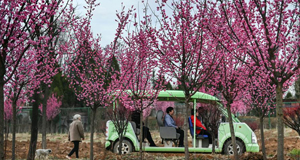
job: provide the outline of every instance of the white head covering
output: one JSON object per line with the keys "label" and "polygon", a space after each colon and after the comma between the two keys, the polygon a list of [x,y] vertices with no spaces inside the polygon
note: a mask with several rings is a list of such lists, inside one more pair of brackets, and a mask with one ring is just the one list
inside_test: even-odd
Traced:
{"label": "white head covering", "polygon": [[73,117],[73,120],[77,120],[81,118],[81,115],[77,114],[76,113]]}

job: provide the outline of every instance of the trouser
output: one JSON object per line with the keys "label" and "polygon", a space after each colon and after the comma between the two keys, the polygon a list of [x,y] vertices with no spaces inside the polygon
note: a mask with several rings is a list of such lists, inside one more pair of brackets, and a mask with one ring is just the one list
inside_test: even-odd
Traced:
{"label": "trouser", "polygon": [[198,134],[201,135],[208,135],[209,143],[212,144],[212,137],[210,133],[206,130],[200,130],[202,131]]}
{"label": "trouser", "polygon": [[143,138],[142,136],[143,142],[146,137],[147,139],[150,144],[150,146],[155,146],[155,144],[153,140],[148,127],[143,126]]}
{"label": "trouser", "polygon": [[75,151],[76,155],[76,158],[79,158],[78,154],[79,148],[79,142],[81,141],[73,141],[74,145],[74,147],[68,155],[70,158],[71,156]]}
{"label": "trouser", "polygon": [[179,141],[179,146],[183,146],[184,135],[184,131],[180,129],[176,129],[176,132],[180,134]]}

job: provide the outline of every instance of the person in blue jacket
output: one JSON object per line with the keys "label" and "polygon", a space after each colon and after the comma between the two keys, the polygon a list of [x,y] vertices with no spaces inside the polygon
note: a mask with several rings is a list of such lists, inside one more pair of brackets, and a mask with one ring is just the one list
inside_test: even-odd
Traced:
{"label": "person in blue jacket", "polygon": [[184,131],[177,126],[172,116],[173,116],[174,112],[174,108],[173,107],[169,107],[166,109],[166,113],[168,114],[165,115],[164,122],[165,126],[169,127],[173,127],[177,130],[175,131],[180,134],[179,141],[179,147],[184,147],[183,143],[184,135]]}

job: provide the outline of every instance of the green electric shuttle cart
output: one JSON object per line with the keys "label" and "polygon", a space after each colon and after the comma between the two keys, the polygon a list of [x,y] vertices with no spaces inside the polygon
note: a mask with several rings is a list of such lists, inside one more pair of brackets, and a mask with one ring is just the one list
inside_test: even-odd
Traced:
{"label": "green electric shuttle cart", "polygon": [[[248,152],[259,152],[259,147],[255,133],[252,130],[246,123],[241,122],[234,116],[233,116],[234,133],[235,131],[237,149],[239,153]],[[162,147],[155,147],[143,146],[143,150],[147,152],[184,152],[184,147],[177,147],[174,144],[179,137],[176,133],[175,128],[169,127],[164,127],[161,121],[161,119],[163,112],[159,110],[156,115],[157,122],[159,125],[160,138],[161,136],[164,146]],[[216,137],[215,150],[217,152],[227,154],[233,154],[233,146],[231,140],[231,136],[228,122],[221,122],[218,129],[218,137]],[[130,121],[128,124],[127,129],[122,144],[122,154],[125,154],[136,151],[139,151],[139,142],[138,138],[139,132],[137,128],[135,123]],[[114,125],[112,121],[108,120],[106,123],[106,139],[105,148],[117,153],[119,145],[119,138]],[[222,106],[219,102],[219,99],[211,95],[204,93],[200,92],[196,92],[191,98],[191,102],[193,102],[195,109],[197,103],[216,103],[215,107],[219,109],[225,117],[228,117],[226,110]],[[196,137],[192,139],[193,147],[189,147],[189,152],[212,152],[212,144],[209,144],[207,138],[202,136],[203,137]],[[184,102],[184,92],[176,90],[167,90],[165,91],[160,91],[158,98],[159,101],[165,101]],[[195,132],[195,126],[193,130]]]}

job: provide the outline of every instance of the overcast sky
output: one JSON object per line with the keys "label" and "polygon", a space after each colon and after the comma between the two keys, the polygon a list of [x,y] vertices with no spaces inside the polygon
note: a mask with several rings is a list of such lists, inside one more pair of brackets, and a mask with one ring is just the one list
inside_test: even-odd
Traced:
{"label": "overcast sky", "polygon": [[[143,5],[140,0],[97,0],[97,3],[100,3],[100,6],[99,6],[95,9],[93,18],[91,23],[92,27],[92,30],[95,35],[97,34],[101,34],[101,46],[104,47],[108,44],[113,41],[115,32],[117,27],[117,22],[115,21],[116,17],[116,11],[121,11],[121,3],[123,3],[126,8],[126,10],[132,6],[133,4],[137,10],[140,5],[139,10],[142,11]],[[78,6],[77,13],[78,14],[83,16],[85,14],[85,10],[83,7],[85,4],[85,0],[74,0],[74,6]],[[154,6],[154,1],[156,0],[148,0],[152,2],[149,4]]]}
{"label": "overcast sky", "polygon": [[[104,47],[113,41],[115,32],[117,27],[117,22],[115,22],[116,16],[116,11],[121,11],[121,3],[123,3],[126,8],[130,8],[133,4],[136,9],[140,11],[141,14],[143,7],[141,0],[97,0],[97,3],[100,3],[100,7],[99,5],[94,12],[94,16],[91,24],[94,35],[99,34],[100,34],[102,39],[101,42],[101,46]],[[85,15],[85,11],[83,7],[85,4],[85,0],[74,0],[74,6],[78,6],[77,14],[81,15]],[[155,9],[156,7],[155,0],[148,0],[150,6]],[[294,91],[293,87],[290,87],[289,91],[294,95]]]}

